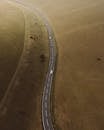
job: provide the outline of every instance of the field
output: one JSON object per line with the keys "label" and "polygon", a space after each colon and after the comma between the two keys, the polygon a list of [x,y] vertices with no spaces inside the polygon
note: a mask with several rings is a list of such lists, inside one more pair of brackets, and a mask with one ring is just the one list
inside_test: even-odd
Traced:
{"label": "field", "polygon": [[[41,102],[42,96],[45,77],[47,69],[48,62],[49,56],[49,51],[47,33],[46,29],[44,25],[39,17],[35,15],[35,13],[29,9],[13,2],[0,2],[0,9],[2,13],[2,19],[0,19],[0,38],[2,37],[2,39],[0,39],[0,56],[3,60],[8,60],[8,64],[0,60],[0,64],[4,67],[0,68],[3,74],[5,74],[3,78],[5,82],[7,77],[9,80],[5,84],[0,85],[4,91],[3,90],[4,94],[0,92],[0,96],[2,95],[1,101],[0,104],[0,129],[5,130],[37,130],[42,129],[41,116]],[[6,28],[4,34],[2,30]],[[1,78],[0,81],[2,81]],[[7,74],[8,71],[8,76]],[[5,91],[4,89],[5,86]]]}
{"label": "field", "polygon": [[[57,0],[53,1],[45,0],[47,1],[39,0],[20,0],[26,4],[30,7],[36,7],[40,9],[48,18],[50,22],[55,33],[58,49],[58,55],[57,68],[56,75],[54,83],[54,89],[53,106],[54,112],[55,126],[56,130],[103,130],[104,128],[104,78],[104,14],[104,4],[103,0],[73,0]],[[26,44],[29,39],[29,47],[30,51],[24,55],[25,59],[21,65],[21,68],[14,83],[17,87],[10,96],[6,103],[1,115],[2,120],[0,124],[0,128],[7,130],[13,129],[17,130],[15,128],[24,130],[28,129],[31,130],[38,130],[42,130],[41,121],[41,108],[42,86],[43,84],[48,61],[48,53],[47,40],[46,30],[43,25],[42,32],[38,30],[40,26],[40,21],[35,22],[39,24],[38,28],[35,28],[32,21],[34,18],[30,18],[30,14],[27,10],[28,13],[25,13],[25,19],[31,20],[26,23],[27,30],[25,36],[29,37],[24,39]],[[41,63],[39,58],[44,52],[46,56],[46,62]],[[35,36],[39,35],[40,39],[37,45],[33,38],[35,32]],[[33,29],[28,32],[31,24]],[[11,121],[7,118],[11,116]],[[9,125],[4,126],[5,122]],[[33,34],[32,35],[31,39],[29,34]],[[23,126],[21,128],[17,126]],[[21,30],[22,34],[24,32]],[[22,28],[23,30],[23,23]],[[36,32],[33,31],[36,30]],[[1,35],[2,30],[0,34]]]}
{"label": "field", "polygon": [[3,96],[5,91],[6,90],[11,79],[13,75],[16,70],[18,63],[19,60],[23,49],[24,43],[24,17],[20,11],[16,8],[14,6],[10,5],[3,1],[1,1],[0,4],[0,101]]}
{"label": "field", "polygon": [[103,0],[96,1],[92,0],[63,0],[47,1],[49,0],[44,1],[40,0],[31,1],[27,0],[29,2],[33,4],[43,11],[49,19],[50,22],[54,30],[57,42],[58,48],[58,59],[56,77],[54,91],[54,114],[56,125],[56,130],[100,130],[104,129],[104,122],[103,124],[104,118],[104,80],[104,41],[104,4]]}

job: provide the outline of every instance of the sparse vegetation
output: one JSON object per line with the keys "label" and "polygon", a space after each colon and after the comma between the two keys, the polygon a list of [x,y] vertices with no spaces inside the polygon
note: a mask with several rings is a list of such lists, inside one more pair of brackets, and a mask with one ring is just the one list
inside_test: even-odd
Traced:
{"label": "sparse vegetation", "polygon": [[[0,61],[0,64],[3,64],[4,68],[6,66],[6,70],[9,71],[11,71],[7,74],[9,74],[13,71],[11,76],[10,79],[11,80],[14,73],[16,69],[16,64],[12,64],[15,62],[15,60],[17,64],[19,61],[19,65],[16,73],[13,79],[11,84],[9,86],[9,91],[5,89],[6,93],[4,95],[2,102],[0,102],[0,129],[5,130],[40,130],[42,129],[41,116],[41,102],[44,84],[44,81],[47,69],[48,63],[49,51],[47,33],[46,29],[43,24],[41,20],[34,14],[33,9],[32,11],[24,8],[24,7],[14,3],[10,2],[9,3],[5,3],[3,6],[5,10],[5,6],[9,6],[10,10],[8,9],[7,8],[8,13],[12,8],[11,9],[12,6],[15,12],[16,9],[15,15],[19,13],[17,13],[19,10],[20,14],[17,16],[18,20],[14,16],[14,18],[10,17],[10,21],[11,20],[15,21],[16,19],[18,23],[9,24],[8,22],[9,29],[4,32],[12,35],[9,35],[11,37],[10,41],[9,41],[5,43],[7,48],[6,48],[2,48],[5,52],[5,49],[6,49],[5,55],[8,60],[11,59],[7,64],[4,64],[4,62]],[[5,17],[3,16],[2,15],[3,20],[7,16],[7,20],[6,23],[9,19],[7,12],[6,13]],[[2,28],[0,25],[0,29],[4,28],[4,24],[2,22]],[[8,35],[6,35],[5,36],[6,40],[9,40]],[[16,54],[22,54],[21,60],[19,60],[20,59],[19,55]],[[9,81],[7,85],[6,83],[6,88],[8,88]],[[6,79],[6,74],[4,77],[4,82]],[[43,53],[45,55],[40,58],[40,57]],[[7,55],[12,52],[15,52],[10,55]],[[10,64],[12,66],[10,70],[9,69]],[[0,57],[4,60],[5,57]],[[25,28],[24,25],[24,19],[25,21]],[[2,41],[5,40],[3,37]],[[22,18],[20,20],[18,17]],[[19,35],[14,35],[15,33]],[[18,60],[16,58],[18,55]],[[0,48],[1,50],[1,45],[0,44]],[[3,86],[0,85],[1,87],[5,87]],[[1,20],[0,18],[0,22],[1,24]],[[25,32],[25,36],[24,38],[24,34]],[[24,44],[24,48],[23,50],[23,46]],[[4,74],[5,70],[3,70]],[[2,8],[1,6],[0,11]],[[20,26],[21,28],[17,27]],[[1,29],[0,31],[2,34]],[[13,51],[16,50],[16,52]],[[14,47],[15,49],[12,48]],[[42,62],[39,61],[41,60]],[[1,70],[1,65],[0,68]],[[1,42],[1,38],[0,41]]]}
{"label": "sparse vegetation", "polygon": [[41,54],[40,56],[41,62],[45,62],[45,60],[46,58],[44,54]]}
{"label": "sparse vegetation", "polygon": [[[28,2],[31,9],[31,4],[37,6],[47,15],[50,20],[54,30],[57,41],[58,47],[58,59],[56,76],[55,81],[54,96],[53,100],[54,106],[54,115],[56,126],[56,130],[104,130],[104,124],[103,122],[104,118],[104,63],[103,59],[104,55],[104,16],[104,4],[103,0],[68,0],[58,0],[52,1],[46,0],[45,2],[42,0],[27,0],[23,2]],[[28,28],[34,29],[26,35],[31,42],[28,43],[33,46],[28,46],[26,51],[27,55],[23,61],[23,65],[15,83],[18,87],[14,90],[13,95],[8,102],[11,105],[6,105],[10,109],[5,108],[3,109],[1,118],[3,118],[1,122],[1,127],[6,121],[5,130],[11,130],[7,128],[8,124],[16,124],[10,129],[16,128],[20,130],[17,126],[23,126],[22,130],[26,129],[33,130],[42,130],[41,119],[41,102],[42,94],[43,86],[42,88],[43,81],[45,77],[45,68],[47,68],[47,62],[48,49],[47,38],[45,29],[42,25],[42,34],[40,28],[39,21],[35,21],[29,12],[27,19],[31,21]],[[3,116],[7,112],[6,116],[11,117],[12,120],[5,118],[5,121]],[[45,58],[44,67],[41,61],[44,61]],[[12,105],[14,107],[11,109]],[[43,48],[43,44],[45,45]]]}
{"label": "sparse vegetation", "polygon": [[[104,56],[104,16],[104,1],[102,0],[58,0],[52,1],[46,0],[45,2],[41,0],[31,0],[32,3],[43,11],[50,20],[54,30],[58,46],[58,59],[56,76],[54,92],[55,99],[53,102],[54,104],[55,120],[57,128],[56,130],[103,130],[104,128],[103,120],[104,120],[104,81],[104,62],[102,57],[99,56]],[[97,61],[97,57],[99,57],[102,59]],[[30,2],[30,0],[26,1]]]}
{"label": "sparse vegetation", "polygon": [[18,63],[20,59],[23,49],[24,43],[24,17],[20,10],[17,8],[3,1],[0,1],[0,102],[2,97],[3,97],[6,90],[7,89],[12,77],[13,77],[14,74],[18,65]]}

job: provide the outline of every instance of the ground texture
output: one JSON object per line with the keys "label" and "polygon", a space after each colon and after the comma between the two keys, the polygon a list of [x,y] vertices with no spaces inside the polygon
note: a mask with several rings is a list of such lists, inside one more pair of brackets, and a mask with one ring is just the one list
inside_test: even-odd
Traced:
{"label": "ground texture", "polygon": [[55,86],[54,93],[55,91],[54,98],[54,108],[56,125],[56,129],[61,130],[100,130],[104,129],[104,122],[103,124],[104,118],[104,80],[104,41],[104,4],[103,0],[98,0],[100,1],[94,0],[63,0],[47,1],[45,2],[41,0],[34,0],[36,1],[31,0],[31,2],[35,4],[35,6],[39,7],[48,17],[51,24],[54,30],[57,42],[58,48],[58,59],[56,77]]}
{"label": "ground texture", "polygon": [[[103,0],[98,0],[100,1],[94,0],[58,0],[52,1],[46,0],[45,2],[42,0],[24,0],[26,1],[20,0],[25,3],[28,2],[27,4],[30,8],[37,7],[43,11],[49,19],[55,33],[58,49],[58,57],[56,77],[55,83],[54,94],[54,99],[53,103],[55,123],[57,130],[104,130],[104,122],[103,124],[104,118],[104,79],[104,50],[103,52],[104,44],[103,45],[104,37],[104,4]],[[42,130],[41,123],[41,118],[35,118],[35,125],[33,119],[33,113],[31,117],[23,111],[23,101],[21,101],[22,106],[22,110],[18,109],[21,116],[17,118],[23,121],[23,117],[25,117],[25,125],[28,119],[31,119],[31,125],[27,124],[29,126],[35,126],[36,130]],[[40,114],[40,109],[38,109],[40,105],[40,96],[38,96],[42,91],[36,89],[35,92],[38,98],[34,98],[34,102],[39,105],[37,109],[35,109],[36,113]],[[33,100],[27,103],[30,109],[33,104]],[[14,92],[14,94],[21,91],[19,89]],[[11,103],[15,103],[16,100],[12,99]],[[15,111],[13,117],[17,117],[16,112]],[[3,109],[2,113],[5,113],[6,109]],[[27,128],[24,124],[23,129]],[[16,106],[14,110],[18,111]],[[3,121],[5,122],[9,121],[9,119],[6,120]],[[17,85],[21,81],[17,81]],[[30,127],[30,130],[32,129],[35,127]],[[37,76],[37,81],[40,79]],[[8,123],[12,125],[12,122]],[[40,75],[37,71],[38,76]],[[42,71],[44,69],[39,69]],[[14,129],[14,127],[9,127]],[[20,94],[23,95],[23,93]],[[27,93],[26,98],[28,94]],[[34,114],[34,109],[33,112]],[[13,121],[16,122],[18,121]]]}
{"label": "ground texture", "polygon": [[[9,62],[8,64],[4,63],[5,62],[0,61],[0,64],[2,64],[7,67],[7,71],[10,71],[8,75],[4,74],[5,70],[2,70],[4,75],[4,80],[5,82],[5,78],[9,75],[10,76],[11,71],[13,71],[11,76],[10,79],[6,85],[6,90],[5,88],[4,94],[1,99],[0,106],[0,129],[5,130],[37,130],[42,129],[41,116],[41,102],[44,84],[48,63],[49,55],[48,38],[46,29],[44,25],[39,17],[35,15],[35,13],[29,9],[18,4],[11,2],[5,2],[2,6],[3,14],[2,19],[3,17],[4,24],[2,21],[2,28],[0,25],[0,34],[2,33],[1,29],[7,27],[4,25],[6,24],[12,28],[5,30],[5,33],[9,34],[11,37],[3,35],[6,38],[10,39],[9,43],[5,41],[5,47],[3,46],[2,50],[6,53],[5,54],[6,58],[1,55],[0,55],[2,59]],[[11,21],[13,20],[12,24],[6,23],[5,23],[5,16],[6,18],[6,22],[10,19]],[[18,52],[22,49],[20,56],[19,58],[18,53],[14,51],[19,48]],[[1,39],[0,41],[0,50],[2,46],[2,45]],[[13,64],[15,60],[18,65]],[[10,63],[11,70],[9,69],[9,65]],[[12,12],[14,13],[10,15],[11,11]],[[21,36],[21,39],[19,39],[19,36]],[[2,38],[2,41],[6,39]],[[8,55],[10,57],[10,61],[8,57]],[[16,57],[18,57],[18,60],[16,60]],[[5,52],[5,48],[6,49],[7,52]],[[16,17],[13,15],[17,15]],[[0,22],[1,24],[1,20],[0,18]],[[2,88],[4,87],[2,84]],[[6,12],[6,16],[3,15],[5,15]],[[16,21],[16,23],[13,22]],[[16,35],[15,33],[16,30]],[[0,37],[2,36],[1,34]],[[14,53],[11,52],[13,51]],[[1,70],[1,65],[0,68]],[[12,68],[14,67],[15,69]]]}
{"label": "ground texture", "polygon": [[15,7],[7,3],[8,2],[1,1],[0,4],[0,37],[0,85],[0,101],[3,96],[5,91],[6,90],[11,79],[11,78],[16,70],[21,54],[23,50],[24,42],[24,36],[25,28],[24,21],[24,17],[20,10],[19,10]]}

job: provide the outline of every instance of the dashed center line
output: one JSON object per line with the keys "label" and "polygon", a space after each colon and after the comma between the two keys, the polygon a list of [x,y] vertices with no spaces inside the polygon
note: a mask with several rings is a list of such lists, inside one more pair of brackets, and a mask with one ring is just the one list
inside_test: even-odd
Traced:
{"label": "dashed center line", "polygon": [[45,102],[45,108],[47,108],[47,102]]}
{"label": "dashed center line", "polygon": [[46,117],[48,117],[48,114],[46,109],[45,114],[46,112]]}
{"label": "dashed center line", "polygon": [[46,94],[45,99],[47,102],[47,96]]}
{"label": "dashed center line", "polygon": [[48,95],[48,89],[47,87],[46,92]]}
{"label": "dashed center line", "polygon": [[48,128],[49,126],[48,117],[46,121],[47,123]]}

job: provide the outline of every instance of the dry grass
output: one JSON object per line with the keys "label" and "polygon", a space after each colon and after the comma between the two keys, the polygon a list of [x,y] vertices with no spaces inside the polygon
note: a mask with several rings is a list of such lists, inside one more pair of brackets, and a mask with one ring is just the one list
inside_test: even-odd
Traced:
{"label": "dry grass", "polygon": [[34,0],[36,1],[31,0],[32,3],[35,3],[35,6],[39,7],[40,9],[44,11],[49,18],[54,29],[58,45],[59,57],[57,66],[57,70],[55,86],[55,99],[54,104],[55,118],[57,129],[62,130],[100,130],[104,129],[104,99],[104,71],[104,43],[103,45],[104,39],[104,4],[103,0],[96,1],[92,0],[63,0],[47,1],[45,2],[41,0]]}
{"label": "dry grass", "polygon": [[[2,105],[2,108],[0,112],[0,129],[5,130],[40,130],[42,129],[41,116],[41,102],[43,90],[44,82],[46,74],[48,62],[49,54],[48,42],[47,33],[46,29],[40,19],[37,18],[33,11],[28,10],[28,9],[13,3],[9,2],[12,7],[17,8],[24,14],[25,22],[25,31],[24,50],[21,59],[19,62],[19,66],[15,74],[15,76],[10,85],[10,89],[8,90],[7,90],[6,94],[3,98],[2,103],[0,106]],[[21,34],[21,32],[19,32],[20,28],[18,28],[15,32]],[[45,57],[44,62],[41,57],[44,53]],[[24,28],[22,24],[23,20],[19,22],[21,22],[21,28]],[[11,35],[11,42],[13,37]],[[13,58],[10,54],[10,58]],[[8,30],[5,32],[8,33]],[[8,45],[9,49],[10,45]],[[14,54],[14,58],[16,58],[15,56]],[[16,12],[13,13],[16,14]],[[9,18],[12,19],[12,18],[13,17]],[[10,43],[13,44],[15,44],[14,43]]]}
{"label": "dry grass", "polygon": [[[23,1],[31,3],[39,8],[44,11],[49,18],[55,32],[56,37],[58,45],[59,56],[57,68],[55,87],[55,95],[54,107],[56,126],[58,130],[104,130],[104,125],[103,121],[104,119],[104,90],[103,85],[104,87],[104,50],[103,52],[104,44],[103,45],[104,37],[104,4],[103,0],[96,1],[94,0],[60,0],[50,1],[48,0],[44,2],[43,0],[27,0]],[[44,70],[41,68],[41,64],[39,64],[40,71],[32,70],[32,72],[36,71],[37,79],[31,78],[35,80],[37,87],[33,87],[33,91],[31,95],[29,94],[30,90],[23,88],[26,93],[25,99],[23,100],[19,99],[22,107],[18,111],[15,102],[19,97],[17,99],[12,99],[11,103],[14,104],[14,114],[15,111],[19,112],[18,117],[15,113],[13,119],[16,117],[24,122],[23,129],[27,128],[25,124],[27,123],[29,118],[30,124],[27,126],[30,126],[30,130],[33,130],[35,125],[35,130],[41,130],[41,118],[37,115],[40,114],[40,103],[41,97],[40,97],[42,90],[38,85],[44,82],[39,80],[40,74]],[[27,116],[26,112],[24,112],[24,100],[27,104],[27,109],[29,113],[31,106],[33,106],[31,112],[32,110],[32,115]],[[15,98],[16,98],[16,94],[20,94],[20,98],[24,94],[22,90],[21,94],[18,86],[18,89],[14,91]],[[25,63],[25,65],[29,67],[25,73],[30,75],[30,70],[34,68]],[[22,85],[27,84],[28,80],[21,79]],[[38,61],[32,65],[38,66]],[[12,122],[8,122],[11,124],[15,124],[15,120]],[[31,102],[27,100],[32,98]],[[37,57],[36,54],[33,53],[32,54]],[[36,95],[33,100],[33,95]],[[36,47],[40,49],[40,46]],[[40,51],[37,54],[41,54]],[[35,70],[38,67],[34,67]],[[35,118],[35,124],[33,117]],[[23,120],[25,116],[25,121]],[[28,77],[24,78],[29,79]],[[32,76],[34,77],[34,73]],[[18,126],[18,124],[15,125]],[[11,128],[14,129],[14,127]]]}
{"label": "dry grass", "polygon": [[24,41],[24,18],[20,10],[19,10],[13,6],[4,2],[0,1],[0,101],[3,96],[5,91],[6,90],[11,79],[13,75],[16,70],[18,63],[19,60],[23,49]]}

